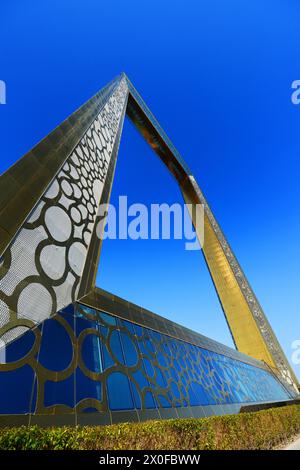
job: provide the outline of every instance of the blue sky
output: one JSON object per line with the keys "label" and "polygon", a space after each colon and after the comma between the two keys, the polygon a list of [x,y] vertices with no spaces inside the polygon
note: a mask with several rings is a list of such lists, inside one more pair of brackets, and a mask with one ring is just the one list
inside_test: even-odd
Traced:
{"label": "blue sky", "polygon": [[[300,339],[299,300],[300,229],[299,214],[299,149],[300,106],[291,104],[291,82],[300,78],[299,33],[300,4],[295,0],[249,0],[139,1],[49,0],[1,1],[0,37],[1,53],[0,79],[7,83],[7,104],[0,107],[1,160],[0,171],[4,171],[94,93],[122,71],[126,72],[191,168],[232,246],[289,358],[292,340]],[[181,241],[108,241],[104,244],[98,282],[103,287],[224,343],[232,344],[225,322],[200,252],[186,252]],[[182,200],[176,184],[130,123],[126,121],[111,202],[116,201],[119,194],[127,194],[131,202],[176,202]],[[300,377],[300,365],[296,369]]]}

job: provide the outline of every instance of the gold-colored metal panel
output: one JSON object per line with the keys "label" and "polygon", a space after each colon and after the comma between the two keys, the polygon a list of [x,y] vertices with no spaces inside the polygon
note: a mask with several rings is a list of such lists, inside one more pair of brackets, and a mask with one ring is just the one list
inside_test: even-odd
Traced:
{"label": "gold-colored metal panel", "polygon": [[204,239],[203,252],[210,272],[218,293],[225,315],[238,350],[259,360],[265,361],[272,366],[276,366],[268,350],[244,297],[241,292],[236,280],[218,240],[209,222],[207,215],[204,215]]}

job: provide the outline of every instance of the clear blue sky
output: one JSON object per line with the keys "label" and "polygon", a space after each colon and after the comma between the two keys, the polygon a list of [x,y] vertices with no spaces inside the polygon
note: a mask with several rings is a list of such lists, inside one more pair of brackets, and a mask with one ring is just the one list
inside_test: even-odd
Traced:
{"label": "clear blue sky", "polygon": [[[300,6],[297,0],[215,0],[173,1],[26,0],[2,0],[0,37],[1,55],[0,79],[7,82],[7,106],[0,106],[1,161],[0,172],[4,171],[80,105],[121,71],[125,71],[182,154],[194,173],[252,285],[289,358],[291,354],[291,341],[300,339],[299,302],[300,229],[299,202],[300,106],[291,105],[291,82],[300,78],[299,44],[300,40]],[[106,241],[97,283],[103,287],[222,342],[232,344],[200,252],[186,252],[181,241]],[[119,194],[127,194],[131,202],[181,202],[178,188],[156,156],[150,151],[130,123],[126,121],[112,197],[115,202]]]}

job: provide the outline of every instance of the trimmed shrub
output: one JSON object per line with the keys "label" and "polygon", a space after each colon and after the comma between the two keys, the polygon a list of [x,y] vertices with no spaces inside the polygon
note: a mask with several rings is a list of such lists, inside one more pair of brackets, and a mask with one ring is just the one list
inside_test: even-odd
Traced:
{"label": "trimmed shrub", "polygon": [[252,413],[244,413],[233,415],[218,416],[200,419],[184,419],[153,421],[149,421],[141,423],[125,423],[107,426],[89,427],[71,427],[41,428],[37,426],[0,429],[0,450],[61,450],[65,449],[86,450],[230,450],[272,449],[300,433],[300,405],[281,407]]}

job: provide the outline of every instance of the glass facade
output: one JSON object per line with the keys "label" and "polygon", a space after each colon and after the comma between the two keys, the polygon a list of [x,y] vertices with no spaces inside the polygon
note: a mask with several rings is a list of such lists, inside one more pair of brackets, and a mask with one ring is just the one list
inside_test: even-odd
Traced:
{"label": "glass facade", "polygon": [[[226,407],[230,404],[260,400],[276,399],[286,393],[292,398],[299,393],[299,384],[241,268],[194,177],[180,155],[126,75],[121,74],[84,104],[0,177],[1,200],[0,208],[0,341],[8,346],[8,364],[0,366],[2,386],[2,409],[53,414],[72,414],[96,411],[110,414],[132,409],[139,419],[139,410],[179,410],[200,406]],[[186,204],[203,204],[204,210],[204,228],[197,233],[200,241],[205,232],[203,252],[237,350],[250,355],[233,354],[232,350],[198,334],[95,287],[101,249],[99,226],[99,208],[109,202],[125,114],[176,179]],[[77,301],[113,315],[110,316],[87,307],[83,313],[61,311]],[[13,405],[14,388],[22,380],[24,392]],[[122,398],[113,395],[115,388],[121,386],[125,390]],[[165,417],[169,413],[160,411],[157,415]],[[280,382],[271,374],[281,374]]]}
{"label": "glass facade", "polygon": [[48,414],[97,413],[124,411],[133,413],[142,410],[174,410],[185,408],[207,407],[218,415],[225,405],[291,400],[289,393],[279,381],[263,364],[259,367],[154,330],[86,306],[77,304],[71,306],[9,344],[7,348],[7,364],[0,365],[0,387],[1,391],[0,414],[17,414],[32,413],[40,415]]}

